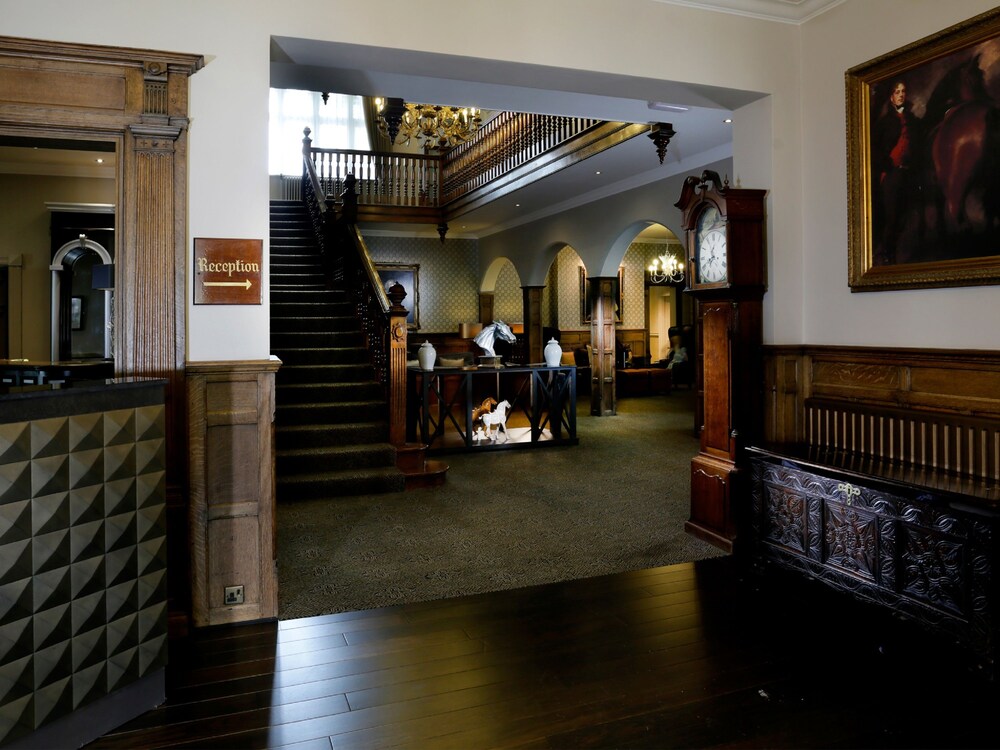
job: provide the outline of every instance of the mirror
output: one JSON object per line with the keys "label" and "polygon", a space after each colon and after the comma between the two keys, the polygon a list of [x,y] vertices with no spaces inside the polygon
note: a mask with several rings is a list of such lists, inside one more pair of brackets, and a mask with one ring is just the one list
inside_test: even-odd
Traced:
{"label": "mirror", "polygon": [[6,351],[0,351],[0,358],[34,361],[113,359],[113,290],[95,285],[94,269],[114,265],[116,245],[117,157],[114,142],[106,142],[1,136],[0,141],[0,269],[0,300],[0,327],[5,332]]}

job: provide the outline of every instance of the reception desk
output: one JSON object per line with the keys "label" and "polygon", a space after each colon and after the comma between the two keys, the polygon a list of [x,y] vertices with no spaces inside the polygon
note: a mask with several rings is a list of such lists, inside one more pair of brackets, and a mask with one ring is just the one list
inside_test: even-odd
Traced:
{"label": "reception desk", "polygon": [[164,381],[157,379],[124,379],[27,386],[0,386],[0,745],[15,747],[77,747],[163,701],[167,638],[167,615],[165,510],[166,494]]}
{"label": "reception desk", "polygon": [[58,361],[15,359],[0,359],[0,385],[9,386],[36,385],[111,378],[114,373],[114,360],[70,360]]}

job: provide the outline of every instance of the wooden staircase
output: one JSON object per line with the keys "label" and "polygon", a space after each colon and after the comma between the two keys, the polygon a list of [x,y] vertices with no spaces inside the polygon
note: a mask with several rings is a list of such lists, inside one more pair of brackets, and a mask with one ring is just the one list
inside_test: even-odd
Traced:
{"label": "wooden staircase", "polygon": [[400,491],[409,487],[443,482],[447,468],[425,461],[422,446],[407,446],[399,451],[388,442],[387,406],[382,386],[375,380],[364,338],[347,291],[329,287],[305,208],[296,201],[271,201],[271,349],[284,362],[277,375],[276,396],[277,493],[279,501],[318,497],[332,497]]}

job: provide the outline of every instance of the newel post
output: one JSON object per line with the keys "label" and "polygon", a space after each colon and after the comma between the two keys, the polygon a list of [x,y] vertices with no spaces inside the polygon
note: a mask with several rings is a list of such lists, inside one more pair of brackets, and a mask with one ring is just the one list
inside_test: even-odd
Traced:
{"label": "newel post", "polygon": [[407,322],[408,310],[401,305],[406,293],[402,285],[397,283],[386,292],[390,302],[388,336],[388,373],[387,381],[389,417],[389,437],[391,445],[402,446],[406,441],[406,396],[407,374],[406,370],[407,350]]}

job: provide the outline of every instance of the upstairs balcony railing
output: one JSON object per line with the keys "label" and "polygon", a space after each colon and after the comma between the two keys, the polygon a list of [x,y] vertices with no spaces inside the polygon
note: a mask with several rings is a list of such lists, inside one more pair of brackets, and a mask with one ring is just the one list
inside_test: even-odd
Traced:
{"label": "upstairs balcony railing", "polygon": [[[411,217],[420,212],[443,214],[460,205],[469,205],[488,193],[490,201],[515,188],[513,175],[532,173],[535,180],[567,164],[566,157],[583,158],[648,130],[645,124],[611,123],[595,119],[550,116],[525,113],[502,112],[481,127],[472,141],[458,145],[442,155],[372,152],[314,147],[306,132],[303,149],[304,157],[312,162],[320,186],[325,195],[341,195],[347,174],[355,175],[358,204],[363,211],[366,206],[410,209],[405,215]],[[496,187],[506,179],[510,187]],[[550,164],[548,171],[538,167]]]}

